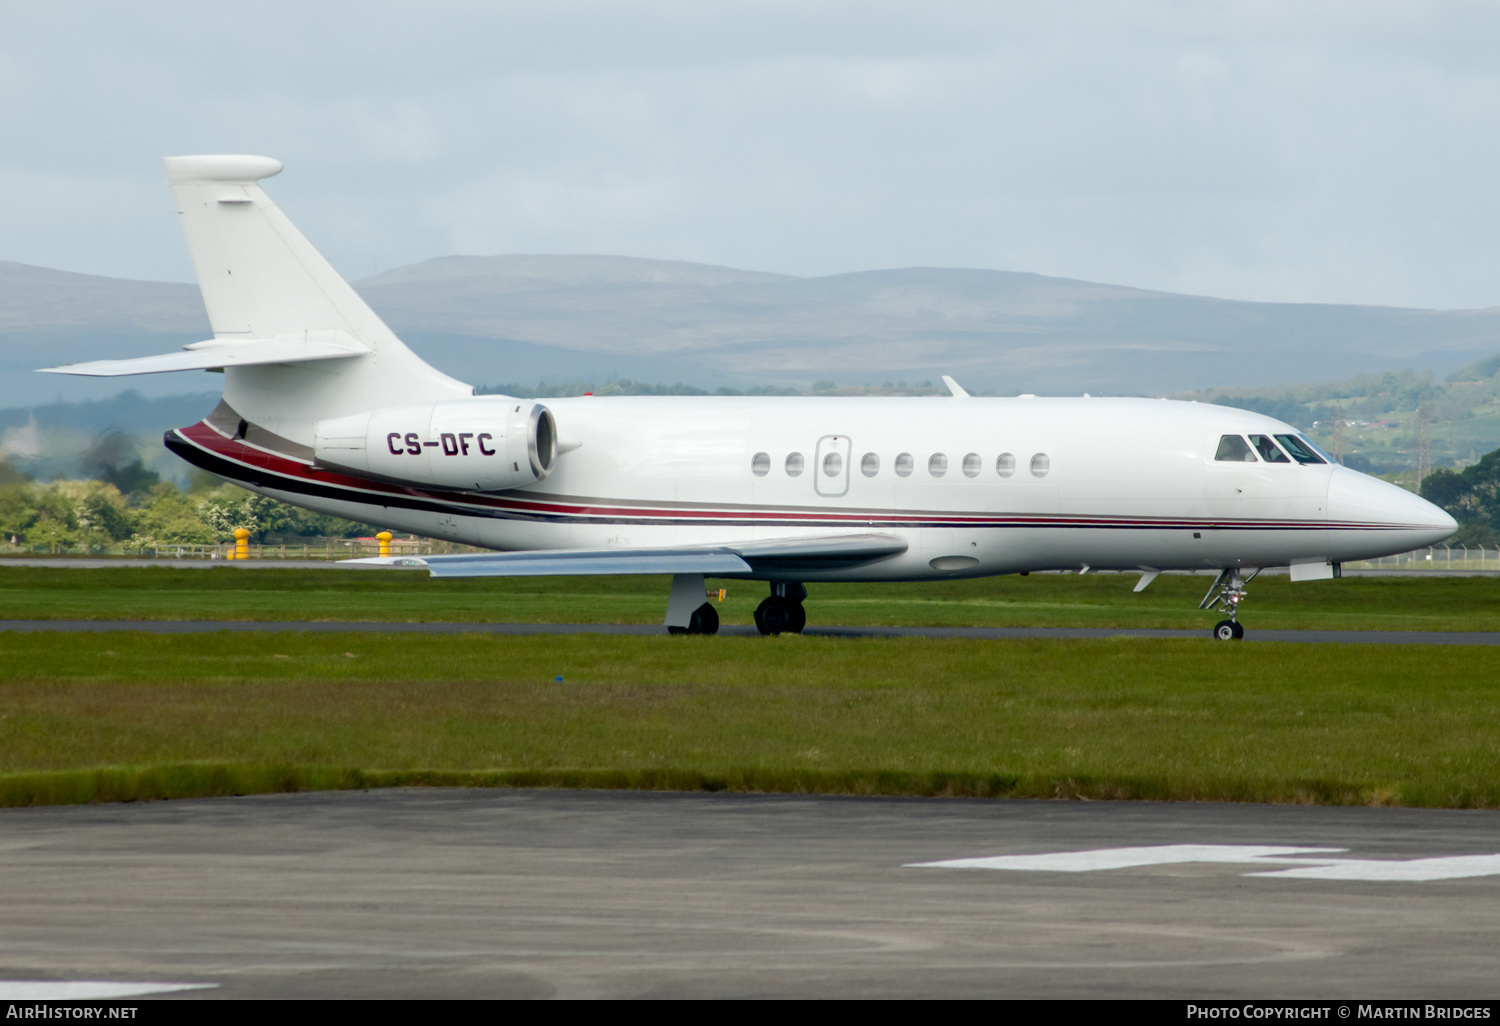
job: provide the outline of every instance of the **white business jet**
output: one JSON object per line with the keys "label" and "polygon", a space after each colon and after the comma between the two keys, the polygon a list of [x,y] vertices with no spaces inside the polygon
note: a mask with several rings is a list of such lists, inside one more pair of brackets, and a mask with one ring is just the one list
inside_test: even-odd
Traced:
{"label": "white business jet", "polygon": [[1226,614],[1213,633],[1226,641],[1244,636],[1237,616],[1247,583],[1261,568],[1289,566],[1294,581],[1339,577],[1341,562],[1410,550],[1446,539],[1457,527],[1449,514],[1402,489],[1340,466],[1289,425],[1264,416],[1215,405],[1131,398],[975,398],[947,377],[951,398],[583,397],[539,401],[485,395],[429,366],[408,349],[296,229],[257,183],[283,169],[279,161],[256,156],[183,156],[165,160],[215,337],[168,355],[49,368],[51,372],[102,376],[222,369],[223,400],[202,422],[167,433],[165,445],[190,463],[252,490],[320,512],[499,551],[384,560],[387,565],[425,567],[435,576],[671,574],[665,625],[675,633],[714,633],[719,617],[705,598],[705,576],[768,581],[770,592],[754,616],[763,634],[803,630],[805,582],[930,580],[1052,570],[1138,570],[1140,591],[1163,570],[1217,570],[1219,576],[1201,605]]}

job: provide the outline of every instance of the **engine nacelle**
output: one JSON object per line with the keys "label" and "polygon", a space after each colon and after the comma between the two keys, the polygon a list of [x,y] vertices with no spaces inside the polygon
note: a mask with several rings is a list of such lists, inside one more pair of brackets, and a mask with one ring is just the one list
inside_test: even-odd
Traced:
{"label": "engine nacelle", "polygon": [[394,482],[469,490],[492,491],[524,487],[546,478],[557,459],[557,435],[552,413],[544,406],[529,400],[495,396],[430,403],[418,406],[380,409],[321,422],[316,426],[315,458],[318,465]]}

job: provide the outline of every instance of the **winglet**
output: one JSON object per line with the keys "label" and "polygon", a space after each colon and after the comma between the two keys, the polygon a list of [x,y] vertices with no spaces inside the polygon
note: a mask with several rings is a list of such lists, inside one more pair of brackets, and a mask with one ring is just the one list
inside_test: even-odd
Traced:
{"label": "winglet", "polygon": [[953,397],[958,398],[967,398],[971,395],[958,384],[954,378],[948,375],[943,375],[942,380],[949,389]]}

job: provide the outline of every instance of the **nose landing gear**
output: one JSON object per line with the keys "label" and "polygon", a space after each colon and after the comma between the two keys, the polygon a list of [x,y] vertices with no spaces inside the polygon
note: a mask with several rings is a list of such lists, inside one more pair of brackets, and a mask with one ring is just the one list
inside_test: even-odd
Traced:
{"label": "nose landing gear", "polygon": [[802,602],[807,593],[804,586],[796,582],[771,582],[771,595],[758,606],[754,614],[755,625],[762,635],[803,632],[806,622],[806,614]]}
{"label": "nose landing gear", "polygon": [[1244,627],[1234,620],[1222,620],[1214,627],[1214,637],[1219,641],[1243,639]]}
{"label": "nose landing gear", "polygon": [[1248,576],[1242,578],[1239,568],[1226,568],[1220,574],[1200,604],[1200,609],[1212,609],[1228,614],[1228,618],[1217,623],[1213,630],[1213,637],[1220,641],[1241,640],[1244,635],[1244,628],[1237,620],[1238,606],[1245,597],[1247,584],[1260,572],[1259,568],[1251,570]]}

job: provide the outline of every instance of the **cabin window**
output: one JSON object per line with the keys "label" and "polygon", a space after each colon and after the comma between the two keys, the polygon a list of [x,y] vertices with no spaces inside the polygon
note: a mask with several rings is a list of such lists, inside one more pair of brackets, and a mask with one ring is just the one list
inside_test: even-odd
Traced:
{"label": "cabin window", "polygon": [[804,458],[802,454],[798,452],[793,452],[787,456],[785,463],[785,469],[788,476],[795,477],[800,476],[804,468]]}
{"label": "cabin window", "polygon": [[825,455],[822,466],[823,472],[827,477],[836,478],[842,473],[842,454],[835,452],[830,452]]}
{"label": "cabin window", "polygon": [[861,461],[861,471],[864,476],[869,477],[874,477],[879,473],[880,465],[880,460],[877,454],[872,452],[864,455]]}
{"label": "cabin window", "polygon": [[914,467],[914,459],[911,453],[901,453],[895,458],[894,465],[894,470],[899,477],[908,477],[913,473]]}
{"label": "cabin window", "polygon": [[754,455],[752,461],[752,471],[755,476],[764,477],[769,473],[770,465],[770,458],[768,453],[764,452],[759,452]]}
{"label": "cabin window", "polygon": [[1250,447],[1240,435],[1225,435],[1221,437],[1215,457],[1215,461],[1240,462],[1255,462],[1256,458]]}
{"label": "cabin window", "polygon": [[1033,456],[1030,462],[1030,471],[1033,476],[1039,478],[1045,477],[1048,473],[1050,469],[1050,459],[1048,455],[1044,453],[1038,453]]}
{"label": "cabin window", "polygon": [[948,462],[946,454],[940,453],[935,453],[930,456],[928,464],[929,473],[936,478],[940,478],[946,473]]}
{"label": "cabin window", "polygon": [[1262,459],[1269,463],[1290,463],[1290,461],[1274,443],[1268,435],[1250,435],[1250,440]]}
{"label": "cabin window", "polygon": [[1275,436],[1285,450],[1298,462],[1305,465],[1326,463],[1324,459],[1315,452],[1306,441],[1295,435],[1280,434]]}
{"label": "cabin window", "polygon": [[982,468],[982,458],[976,453],[969,453],[964,458],[962,464],[962,468],[964,475],[970,478],[974,478],[978,476]]}
{"label": "cabin window", "polygon": [[1008,452],[998,455],[996,462],[996,473],[1003,478],[1008,478],[1013,475],[1016,465],[1016,461],[1014,455]]}

